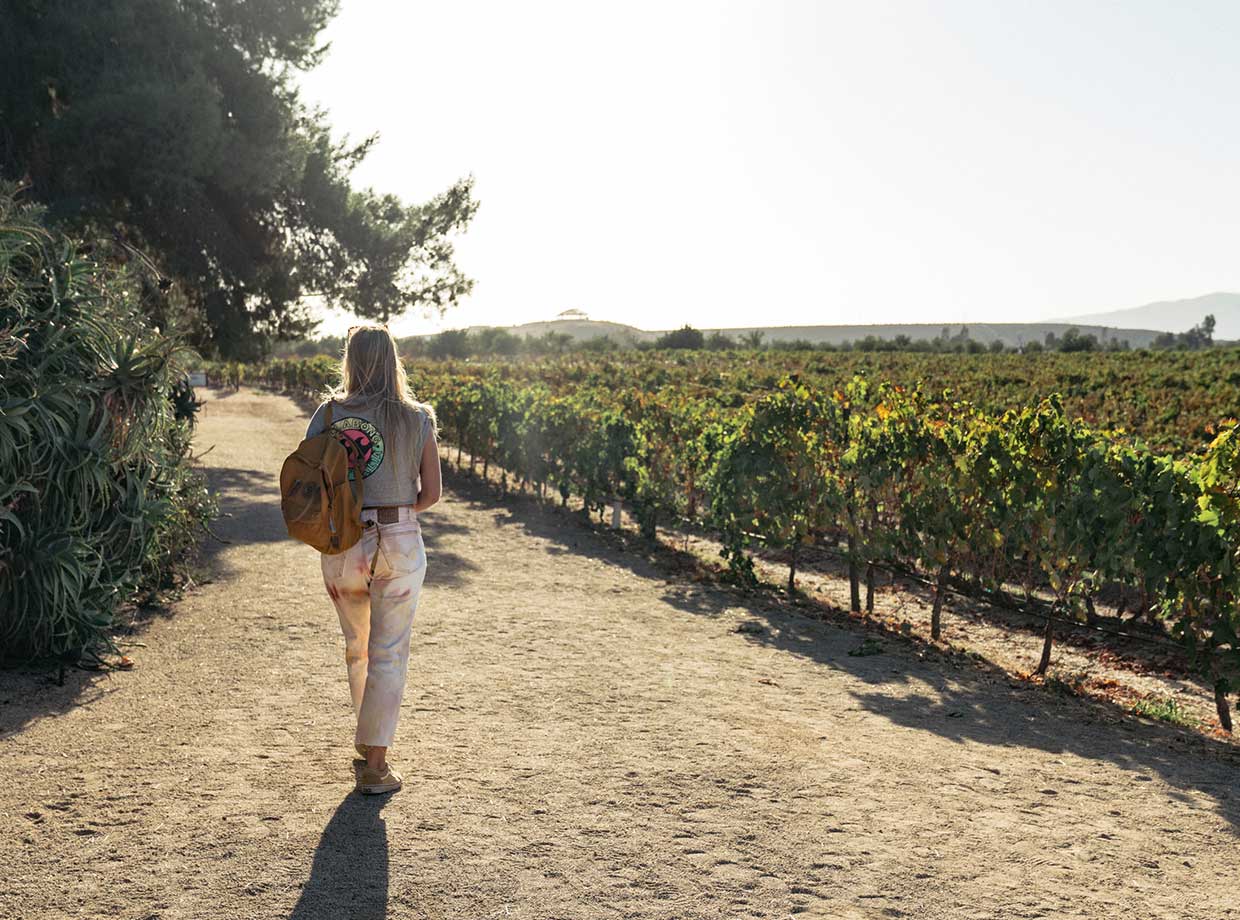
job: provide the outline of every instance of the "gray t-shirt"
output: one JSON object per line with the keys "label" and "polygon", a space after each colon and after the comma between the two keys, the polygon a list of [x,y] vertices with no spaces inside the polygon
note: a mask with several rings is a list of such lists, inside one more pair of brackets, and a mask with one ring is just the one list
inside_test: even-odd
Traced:
{"label": "gray t-shirt", "polygon": [[[363,470],[363,507],[413,504],[417,498],[420,461],[423,448],[431,433],[431,416],[423,409],[417,410],[411,444],[390,445],[379,427],[379,417],[373,406],[360,401],[345,403],[336,400],[333,410],[332,428],[340,440],[351,439],[358,448]],[[307,427],[306,438],[323,432],[327,404],[325,400],[316,410]],[[354,479],[355,471],[350,470],[350,479]]]}

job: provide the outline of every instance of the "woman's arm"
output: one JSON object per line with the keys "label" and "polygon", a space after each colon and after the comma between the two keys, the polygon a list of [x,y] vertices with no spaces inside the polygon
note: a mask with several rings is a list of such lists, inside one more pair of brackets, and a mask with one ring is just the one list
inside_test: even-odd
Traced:
{"label": "woman's arm", "polygon": [[422,452],[419,475],[420,489],[414,507],[415,512],[424,511],[439,501],[442,487],[440,461],[437,441],[432,430],[425,441]]}
{"label": "woman's arm", "polygon": [[325,428],[324,424],[327,401],[323,401],[319,405],[309,421],[304,439],[308,439],[322,432]]}

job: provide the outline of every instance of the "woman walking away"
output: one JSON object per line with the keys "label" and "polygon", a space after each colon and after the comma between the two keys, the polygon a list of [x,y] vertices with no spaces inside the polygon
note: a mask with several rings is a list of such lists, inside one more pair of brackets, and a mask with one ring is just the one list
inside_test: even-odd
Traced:
{"label": "woman walking away", "polygon": [[357,789],[363,793],[387,793],[401,788],[402,777],[386,760],[395,735],[406,680],[413,619],[428,564],[417,514],[437,503],[442,492],[436,418],[431,405],[414,400],[394,340],[384,325],[351,328],[342,363],[340,383],[317,409],[307,428],[306,438],[322,433],[328,401],[334,400],[332,431],[358,448],[349,479],[363,479],[362,538],[344,553],[320,555],[325,586],[338,613],[344,639],[346,667],[356,724],[354,747],[365,761],[358,772]]}

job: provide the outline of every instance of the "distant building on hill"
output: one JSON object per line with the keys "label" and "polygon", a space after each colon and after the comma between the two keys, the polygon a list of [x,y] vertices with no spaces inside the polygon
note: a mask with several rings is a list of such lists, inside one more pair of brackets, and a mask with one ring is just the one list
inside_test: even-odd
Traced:
{"label": "distant building on hill", "polygon": [[555,320],[589,320],[586,312],[577,308],[570,308],[557,314]]}

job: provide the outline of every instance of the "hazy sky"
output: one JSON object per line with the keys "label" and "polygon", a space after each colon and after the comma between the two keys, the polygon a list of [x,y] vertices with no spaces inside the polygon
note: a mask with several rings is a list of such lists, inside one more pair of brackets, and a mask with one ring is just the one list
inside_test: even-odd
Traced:
{"label": "hazy sky", "polygon": [[411,317],[394,325],[401,332],[546,319],[567,308],[645,328],[837,323],[1035,320],[1240,288],[1240,3],[1076,0],[900,0],[590,3],[343,0],[326,63],[302,79],[306,98],[327,107],[338,131],[357,138],[378,130],[381,141],[356,175],[360,183],[422,201],[472,172],[481,209],[458,245],[460,266],[478,282],[472,296],[442,320]]}

